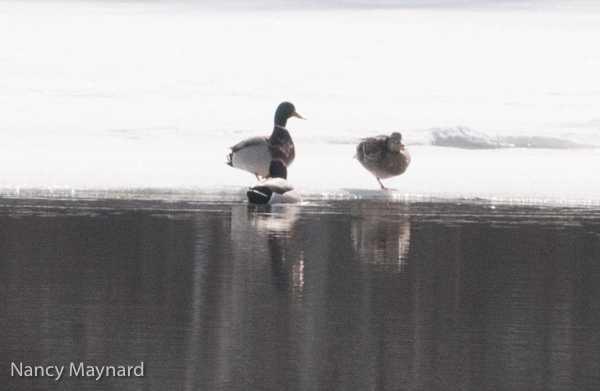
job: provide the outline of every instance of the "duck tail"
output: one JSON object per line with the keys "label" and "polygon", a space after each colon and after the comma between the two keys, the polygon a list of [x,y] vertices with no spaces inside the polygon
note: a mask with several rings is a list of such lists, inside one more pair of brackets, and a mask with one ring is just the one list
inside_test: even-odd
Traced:
{"label": "duck tail", "polygon": [[256,187],[249,190],[246,192],[250,204],[268,204],[273,194],[272,190],[265,186],[259,186],[261,187]]}
{"label": "duck tail", "polygon": [[232,160],[233,156],[233,152],[228,155],[227,156],[227,160],[226,164],[231,165],[229,166],[233,167],[233,163]]}

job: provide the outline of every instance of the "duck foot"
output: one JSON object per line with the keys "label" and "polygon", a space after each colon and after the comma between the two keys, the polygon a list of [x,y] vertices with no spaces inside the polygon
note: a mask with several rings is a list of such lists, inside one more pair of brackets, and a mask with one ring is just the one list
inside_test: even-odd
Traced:
{"label": "duck foot", "polygon": [[396,189],[386,188],[381,182],[379,178],[377,178],[377,182],[378,181],[380,185],[382,190],[387,191],[399,191]]}

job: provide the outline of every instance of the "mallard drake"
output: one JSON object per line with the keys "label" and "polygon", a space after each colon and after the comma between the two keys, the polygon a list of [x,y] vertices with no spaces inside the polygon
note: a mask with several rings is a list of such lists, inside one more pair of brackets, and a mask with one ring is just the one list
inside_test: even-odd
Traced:
{"label": "mallard drake", "polygon": [[270,164],[269,171],[269,175],[250,188],[247,192],[248,201],[253,204],[295,203],[302,201],[300,194],[296,192],[291,184],[287,180],[287,170],[285,164],[280,160],[273,160]]}
{"label": "mallard drake", "polygon": [[233,167],[248,171],[256,175],[257,179],[268,176],[270,163],[274,160],[281,160],[287,168],[291,165],[295,157],[295,149],[293,141],[289,132],[285,127],[288,119],[294,117],[306,119],[297,113],[293,104],[289,102],[283,102],[278,107],[275,113],[274,128],[271,136],[249,138],[242,141],[231,148],[232,152],[228,156],[228,164]]}
{"label": "mallard drake", "polygon": [[381,135],[379,136],[366,138],[361,140],[357,147],[357,153],[356,157],[361,164],[376,177],[380,185],[383,190],[389,190],[381,183],[380,179],[384,179],[403,174],[406,170],[410,162],[410,154],[402,142],[402,137],[400,133],[394,132],[389,136]]}

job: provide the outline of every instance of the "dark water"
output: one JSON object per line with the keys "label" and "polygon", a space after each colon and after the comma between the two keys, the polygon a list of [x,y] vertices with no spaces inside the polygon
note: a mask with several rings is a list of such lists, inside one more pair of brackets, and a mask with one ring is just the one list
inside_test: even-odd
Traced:
{"label": "dark water", "polygon": [[[309,206],[253,208],[244,204],[1,200],[0,205],[0,389],[7,390],[482,390],[600,390],[600,211],[589,210],[422,203],[387,203],[383,201],[341,201]],[[94,378],[69,376],[69,364],[89,366],[138,366],[144,362],[144,376]],[[66,366],[60,381],[44,376],[26,378],[14,374],[12,363],[34,366]]]}

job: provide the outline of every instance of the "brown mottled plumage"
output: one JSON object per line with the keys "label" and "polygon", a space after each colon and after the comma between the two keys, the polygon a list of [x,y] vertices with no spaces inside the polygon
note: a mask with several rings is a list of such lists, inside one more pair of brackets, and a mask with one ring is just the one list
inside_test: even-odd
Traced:
{"label": "brown mottled plumage", "polygon": [[357,146],[357,153],[356,157],[361,164],[376,177],[382,189],[387,190],[380,180],[400,175],[405,172],[410,162],[410,155],[408,151],[402,143],[402,137],[400,133],[395,132],[390,136],[382,135],[363,139]]}

